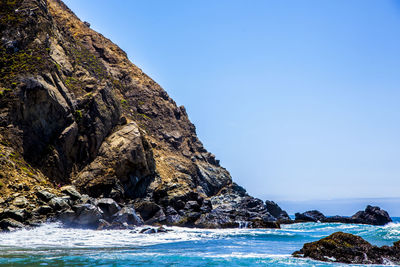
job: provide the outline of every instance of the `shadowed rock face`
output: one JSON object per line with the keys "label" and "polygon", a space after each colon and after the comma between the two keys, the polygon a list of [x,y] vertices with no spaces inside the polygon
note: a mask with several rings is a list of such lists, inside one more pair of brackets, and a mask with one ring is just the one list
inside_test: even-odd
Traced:
{"label": "shadowed rock face", "polygon": [[323,261],[338,262],[360,264],[400,264],[400,245],[399,241],[394,243],[392,247],[386,246],[378,247],[372,245],[361,237],[346,233],[341,232],[337,232],[329,236],[318,241],[304,244],[303,248],[299,251],[294,252],[292,256],[299,257],[308,257],[317,260]]}
{"label": "shadowed rock face", "polygon": [[[278,227],[275,220],[288,217],[283,211],[250,196],[232,182],[229,172],[220,166],[214,155],[207,151],[197,137],[194,125],[189,120],[185,108],[176,104],[161,87],[128,60],[125,52],[105,37],[89,28],[87,23],[83,23],[59,0],[17,0],[1,2],[0,15],[0,147],[4,153],[0,154],[0,179],[4,179],[5,186],[0,187],[0,194],[10,199],[3,206],[13,209],[14,193],[22,190],[27,202],[15,201],[31,215],[35,206],[48,205],[35,193],[45,188],[58,197],[69,197],[75,201],[80,193],[97,198],[111,198],[123,206],[129,204],[128,210],[138,207],[147,222],[202,227],[235,227],[243,222],[250,227]],[[57,211],[51,206],[41,208],[38,216],[58,216],[65,208],[64,217],[70,219],[76,224],[85,224],[90,221],[107,220],[110,216],[104,217],[97,206],[83,206],[72,211],[67,208],[68,201],[56,199]],[[57,186],[74,184],[79,192],[73,196],[65,187],[61,193]],[[102,221],[105,226],[112,222]],[[36,215],[32,215],[30,220],[34,221]]]}

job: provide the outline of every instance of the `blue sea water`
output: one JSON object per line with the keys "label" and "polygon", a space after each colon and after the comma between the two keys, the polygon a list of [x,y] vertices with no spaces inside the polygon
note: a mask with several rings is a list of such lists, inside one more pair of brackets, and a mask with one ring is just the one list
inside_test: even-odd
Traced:
{"label": "blue sea water", "polygon": [[400,218],[395,218],[395,222],[384,226],[357,225],[333,223],[326,224],[318,223],[303,223],[288,225],[283,225],[281,229],[230,229],[212,230],[171,227],[172,232],[148,235],[126,230],[112,230],[102,231],[78,229],[67,229],[58,224],[47,224],[34,229],[0,234],[0,266],[7,266],[252,266],[256,265],[273,266],[352,266],[343,264],[318,262],[308,259],[300,259],[291,257],[291,253],[301,248],[304,243],[317,240],[337,231],[341,231],[358,235],[375,245],[390,245],[395,241],[400,240]]}

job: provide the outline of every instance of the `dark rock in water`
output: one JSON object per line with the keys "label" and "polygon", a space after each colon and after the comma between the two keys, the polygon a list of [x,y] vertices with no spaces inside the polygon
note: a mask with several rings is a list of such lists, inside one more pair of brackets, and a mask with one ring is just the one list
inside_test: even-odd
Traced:
{"label": "dark rock in water", "polygon": [[304,244],[303,248],[299,251],[294,252],[292,256],[299,257],[308,257],[316,260],[333,262],[337,262],[357,264],[385,264],[389,263],[396,264],[400,264],[400,241],[395,242],[392,247],[387,246],[379,247],[372,245],[361,237],[346,233],[341,232],[337,232],[329,236],[318,241]]}
{"label": "dark rock in water", "polygon": [[132,225],[139,226],[144,224],[143,220],[137,215],[133,207],[125,207],[111,217],[113,218],[113,223],[117,223],[121,224],[126,223]]}
{"label": "dark rock in water", "polygon": [[174,208],[170,206],[168,206],[165,211],[166,219],[167,224],[172,225],[177,224],[181,219],[182,218]]}
{"label": "dark rock in water", "polygon": [[76,212],[76,216],[73,222],[79,225],[84,226],[97,226],[99,222],[103,215],[103,212],[96,206],[89,204],[81,204],[74,206],[75,212]]}
{"label": "dark rock in water", "polygon": [[356,223],[375,225],[384,225],[390,222],[392,222],[392,220],[389,215],[386,211],[379,208],[380,207],[372,206],[368,205],[365,210],[366,211],[359,211],[350,218]]}
{"label": "dark rock in water", "polygon": [[112,227],[112,225],[110,223],[103,219],[100,219],[98,223],[97,231],[98,230],[104,230],[111,229]]}
{"label": "dark rock in water", "polygon": [[346,223],[361,224],[378,225],[384,225],[392,221],[389,215],[386,211],[376,207],[368,205],[364,211],[360,211],[350,217],[340,216],[336,216],[326,217],[320,212],[315,210],[311,211],[308,211],[304,213],[295,213],[295,222],[322,222]]}
{"label": "dark rock in water", "polygon": [[138,212],[143,219],[146,225],[147,224],[151,224],[164,222],[166,219],[166,217],[163,210],[162,211],[162,207],[153,202],[149,201],[142,201],[140,202],[135,204],[135,208],[136,212]]}
{"label": "dark rock in water", "polygon": [[275,202],[267,200],[265,203],[267,210],[270,214],[280,221],[291,221],[290,217],[289,216],[286,211],[282,210]]}
{"label": "dark rock in water", "polygon": [[145,228],[141,230],[140,233],[145,234],[152,234],[157,233],[157,232],[155,228]]}
{"label": "dark rock in water", "polygon": [[316,210],[311,210],[313,211],[309,211],[302,213],[295,213],[295,221],[298,222],[316,222],[320,221],[321,222],[325,220],[326,218],[322,213]]}
{"label": "dark rock in water", "polygon": [[100,198],[95,201],[97,206],[104,212],[105,217],[110,217],[114,214],[118,212],[121,208],[113,199],[109,198]]}
{"label": "dark rock in water", "polygon": [[60,214],[59,212],[58,218],[60,221],[66,225],[72,225],[74,222],[77,214],[72,210],[70,209],[66,210],[63,210]]}
{"label": "dark rock in water", "polygon": [[64,186],[60,188],[61,192],[71,197],[72,200],[74,201],[82,198],[82,195],[78,192],[74,186]]}
{"label": "dark rock in water", "polygon": [[9,231],[15,229],[22,228],[25,226],[22,223],[10,218],[6,218],[8,219],[2,219],[0,222],[0,227],[2,230],[6,230]]}
{"label": "dark rock in water", "polygon": [[154,228],[150,227],[146,227],[148,228],[144,228],[138,233],[147,234],[164,233],[168,232],[169,231],[171,230],[168,230],[163,227]]}

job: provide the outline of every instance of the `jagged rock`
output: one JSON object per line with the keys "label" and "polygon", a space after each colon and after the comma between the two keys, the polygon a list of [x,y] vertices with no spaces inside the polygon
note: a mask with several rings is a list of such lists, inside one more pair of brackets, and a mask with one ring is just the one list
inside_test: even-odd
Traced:
{"label": "jagged rock", "polygon": [[170,206],[168,206],[165,211],[166,219],[167,224],[171,225],[178,224],[178,223],[182,218],[174,208]]}
{"label": "jagged rock", "polygon": [[25,226],[22,223],[11,218],[8,218],[0,220],[0,228],[3,230],[7,230],[9,231],[14,229],[12,228],[22,228]]}
{"label": "jagged rock", "polygon": [[20,222],[24,222],[30,215],[25,209],[7,209],[0,213],[0,219],[6,218],[10,218]]}
{"label": "jagged rock", "polygon": [[69,196],[70,196],[73,201],[78,200],[82,198],[82,195],[78,192],[74,186],[64,186],[60,188],[61,192]]}
{"label": "jagged rock", "polygon": [[265,203],[267,210],[271,215],[279,220],[279,221],[284,222],[290,222],[291,220],[286,211],[282,210],[275,202],[267,200]]}
{"label": "jagged rock", "polygon": [[[139,203],[144,201],[153,202],[139,211],[147,223],[165,223],[193,226],[196,221],[210,219],[214,225],[220,222],[227,226],[236,227],[239,222],[253,222],[251,227],[265,227],[276,219],[261,200],[249,196],[244,189],[233,183],[229,172],[221,166],[213,154],[207,151],[197,137],[195,127],[190,121],[184,107],[176,104],[160,86],[128,60],[126,53],[110,41],[81,22],[61,1],[55,0],[42,1],[26,0],[22,1],[9,1],[13,8],[0,8],[0,17],[8,17],[10,11],[23,10],[28,6],[35,11],[28,16],[23,12],[13,12],[13,20],[5,20],[1,27],[0,38],[6,54],[0,60],[3,72],[11,74],[0,76],[1,97],[0,128],[1,150],[22,153],[17,161],[26,166],[34,166],[21,176],[22,166],[0,163],[0,173],[13,172],[27,180],[37,191],[38,202],[33,195],[28,200],[51,208],[36,209],[28,204],[25,208],[34,209],[42,218],[55,215],[72,224],[98,223],[115,212],[115,204],[99,204],[105,211],[101,219],[94,198],[112,198],[120,203]],[[140,224],[144,222],[129,205],[114,215],[115,227],[128,227],[124,223]],[[6,200],[17,191],[25,190],[25,186],[10,186],[10,190],[4,190]],[[58,197],[61,191],[69,197]],[[82,211],[76,207],[85,204]],[[22,58],[15,57],[16,50]],[[75,185],[79,190],[74,189],[70,184]],[[10,176],[10,181],[17,177]]]}
{"label": "jagged rock", "polygon": [[316,210],[310,210],[312,211],[307,211],[303,213],[295,213],[295,221],[298,222],[321,222],[327,219],[326,218],[321,212],[320,212]]}
{"label": "jagged rock", "polygon": [[110,223],[103,219],[100,219],[98,223],[97,231],[98,230],[102,230],[111,229],[112,227],[112,225]]}
{"label": "jagged rock", "polygon": [[[127,196],[134,197],[140,195],[140,186],[148,176],[152,175],[154,171],[154,162],[152,156],[152,152],[147,142],[141,134],[139,129],[135,122],[131,122],[124,126],[107,138],[100,148],[98,157],[76,177],[75,182],[82,190],[86,190],[89,194],[96,197],[102,193],[109,194],[116,183],[120,182],[124,187],[124,192]],[[113,173],[104,174],[113,169]],[[109,158],[116,159],[110,162]]]}
{"label": "jagged rock", "polygon": [[361,237],[346,233],[340,232],[336,232],[327,237],[317,241],[304,244],[303,248],[299,251],[294,252],[292,256],[299,257],[308,257],[316,260],[357,264],[385,264],[390,261],[393,264],[400,264],[400,242],[395,242],[392,247],[385,246],[381,247],[377,247],[372,245]]}
{"label": "jagged rock", "polygon": [[166,217],[163,210],[161,206],[158,205],[153,202],[147,201],[142,201],[135,204],[135,209],[140,215],[143,219],[145,223],[145,224],[149,224],[160,223],[166,220]]}
{"label": "jagged rock", "polygon": [[48,203],[51,208],[56,211],[65,209],[69,209],[70,207],[65,199],[64,199],[60,197],[53,197]]}
{"label": "jagged rock", "polygon": [[73,222],[79,225],[86,226],[97,226],[99,222],[99,221],[103,216],[103,212],[97,207],[93,205],[89,204],[80,204],[73,207],[75,210],[76,216]]}
{"label": "jagged rock", "polygon": [[376,225],[384,225],[390,222],[392,222],[392,220],[389,215],[386,211],[380,209],[379,207],[373,206],[368,205],[365,210],[366,211],[360,211],[353,215],[351,218],[355,223],[367,224]]}
{"label": "jagged rock", "polygon": [[73,225],[73,224],[75,220],[77,215],[76,212],[71,209],[67,209],[69,210],[64,210],[59,213],[58,218],[60,221],[66,225]]}
{"label": "jagged rock", "polygon": [[384,225],[392,221],[392,220],[387,212],[383,210],[378,207],[375,207],[368,205],[364,211],[360,211],[350,217],[338,216],[325,217],[323,214],[318,211],[314,210],[312,211],[308,211],[302,214],[298,213],[295,214],[295,222],[331,222],[346,223],[361,224],[380,225]]}
{"label": "jagged rock", "polygon": [[121,224],[126,223],[132,225],[139,226],[144,224],[143,220],[137,215],[133,207],[125,207],[112,216],[113,220],[113,223],[117,223]]}
{"label": "jagged rock", "polygon": [[46,190],[39,190],[41,191],[37,191],[36,194],[39,198],[40,199],[46,202],[50,201],[51,199],[56,197],[55,195],[51,193]]}
{"label": "jagged rock", "polygon": [[52,212],[53,210],[50,206],[44,205],[42,206],[41,206],[35,210],[37,213],[41,215],[45,215]]}
{"label": "jagged rock", "polygon": [[121,208],[113,199],[109,198],[100,198],[95,201],[96,205],[104,212],[105,217],[110,217],[114,214],[118,212]]}

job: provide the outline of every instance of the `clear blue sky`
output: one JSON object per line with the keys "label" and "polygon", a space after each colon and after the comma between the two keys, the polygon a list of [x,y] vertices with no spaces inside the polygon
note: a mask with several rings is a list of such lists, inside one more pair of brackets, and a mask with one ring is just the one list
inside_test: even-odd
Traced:
{"label": "clear blue sky", "polygon": [[234,180],[245,187],[253,196],[284,202],[324,199],[400,197],[400,1],[370,0],[302,1],[234,0],[170,1],[154,1],[65,0],[66,4],[83,20],[90,22],[93,28],[112,40],[128,53],[129,58],[164,88],[177,103],[185,106],[202,142],[232,174]]}

